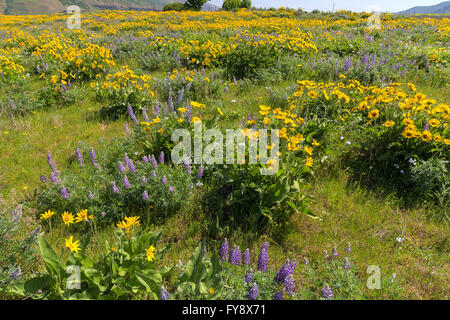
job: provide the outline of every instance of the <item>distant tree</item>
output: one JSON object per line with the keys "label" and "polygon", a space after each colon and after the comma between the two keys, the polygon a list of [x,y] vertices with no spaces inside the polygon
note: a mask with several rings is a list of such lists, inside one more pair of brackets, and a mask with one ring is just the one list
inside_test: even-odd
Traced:
{"label": "distant tree", "polygon": [[224,0],[223,3],[222,8],[225,10],[230,10],[242,8],[250,9],[251,7],[251,0]]}
{"label": "distant tree", "polygon": [[316,14],[321,12],[317,9],[315,9],[311,11],[313,12],[311,13]]}
{"label": "distant tree", "polygon": [[174,2],[174,3],[167,4],[163,7],[163,11],[180,11],[184,9],[185,7],[183,3],[178,2]]}
{"label": "distant tree", "polygon": [[203,6],[208,0],[186,0],[185,4],[184,5],[187,9],[192,10],[199,11],[201,10]]}

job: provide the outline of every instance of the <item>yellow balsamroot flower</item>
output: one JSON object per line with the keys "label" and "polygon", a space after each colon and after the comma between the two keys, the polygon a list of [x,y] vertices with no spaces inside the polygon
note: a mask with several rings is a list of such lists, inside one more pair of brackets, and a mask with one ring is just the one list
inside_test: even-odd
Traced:
{"label": "yellow balsamroot flower", "polygon": [[90,86],[91,88],[95,88],[96,87],[96,83],[91,83]]}
{"label": "yellow balsamroot flower", "polygon": [[160,134],[164,132],[164,128],[161,128],[156,131]]}
{"label": "yellow balsamroot flower", "polygon": [[73,236],[68,237],[70,238],[65,239],[65,246],[68,248],[73,252],[79,253],[78,252],[80,249],[79,242],[78,240],[74,242],[73,241]]}
{"label": "yellow balsamroot flower", "polygon": [[183,118],[179,118],[176,120],[180,123],[181,123],[185,120]]}
{"label": "yellow balsamroot flower", "polygon": [[378,118],[379,116],[379,110],[377,109],[373,109],[375,110],[371,110],[368,115],[369,118],[373,120]]}
{"label": "yellow balsamroot flower", "polygon": [[422,140],[427,142],[432,140],[433,136],[431,132],[427,130],[424,130],[422,133]]}
{"label": "yellow balsamroot flower", "polygon": [[450,139],[445,139],[444,142],[446,145],[450,145]]}
{"label": "yellow balsamroot flower", "polygon": [[40,215],[40,219],[46,220],[50,218],[54,215],[56,214],[56,212],[49,210],[43,214]]}
{"label": "yellow balsamroot flower", "polygon": [[117,228],[118,226],[121,230],[122,229],[128,233],[131,231],[132,227],[136,226],[140,226],[140,220],[139,222],[140,217],[138,216],[134,216],[130,217],[125,217],[124,220],[118,223],[117,224]]}
{"label": "yellow balsamroot flower", "polygon": [[81,209],[83,210],[79,210],[81,211],[77,213],[77,218],[76,216],[75,222],[78,223],[82,221],[87,221],[88,219],[87,210],[85,209]]}
{"label": "yellow balsamroot flower", "polygon": [[197,108],[204,108],[207,107],[203,104],[193,101],[191,101],[190,104],[192,107]]}
{"label": "yellow balsamroot flower", "polygon": [[312,143],[314,147],[315,146],[317,146],[315,147],[320,146],[320,143],[318,143],[314,138]]}
{"label": "yellow balsamroot flower", "polygon": [[271,119],[266,117],[263,119],[263,123],[266,125],[270,125],[271,121]]}
{"label": "yellow balsamroot flower", "polygon": [[155,251],[155,247],[152,245],[148,248],[150,249],[146,249],[146,257],[148,261],[152,262],[154,260],[155,256],[154,251]]}
{"label": "yellow balsamroot flower", "polygon": [[217,110],[219,114],[223,116],[223,113],[219,107],[218,106]]}
{"label": "yellow balsamroot flower", "polygon": [[151,120],[155,123],[160,123],[161,119],[158,117],[155,118]]}
{"label": "yellow balsamroot flower", "polygon": [[438,127],[440,123],[440,121],[436,119],[429,119],[428,122],[429,125],[433,127]]}
{"label": "yellow balsamroot flower", "polygon": [[384,124],[385,127],[387,128],[391,127],[396,123],[393,121],[386,121]]}
{"label": "yellow balsamroot flower", "polygon": [[192,120],[193,123],[201,122],[201,119],[197,117],[193,117]]}
{"label": "yellow balsamroot flower", "polygon": [[312,167],[313,165],[313,159],[312,157],[309,157],[306,159],[305,166],[309,167]]}
{"label": "yellow balsamroot flower", "polygon": [[308,96],[312,98],[313,99],[317,98],[318,97],[318,93],[314,91],[310,91],[309,93],[308,91]]}
{"label": "yellow balsamroot flower", "polygon": [[65,225],[69,226],[74,223],[74,216],[73,214],[66,211],[67,212],[65,212],[61,215],[62,217],[62,219]]}
{"label": "yellow balsamroot flower", "polygon": [[367,101],[363,101],[359,104],[358,109],[358,110],[362,111],[366,109],[368,105],[368,102]]}
{"label": "yellow balsamroot flower", "polygon": [[215,291],[214,288],[211,287],[209,290],[210,295],[211,294],[214,294]]}
{"label": "yellow balsamroot flower", "polygon": [[433,138],[434,141],[439,143],[442,142],[442,138],[439,134],[435,134]]}
{"label": "yellow balsamroot flower", "polygon": [[314,148],[307,146],[304,147],[305,152],[309,154],[310,155],[312,155],[313,151],[313,149]]}
{"label": "yellow balsamroot flower", "polygon": [[409,139],[410,138],[416,137],[415,136],[415,131],[411,130],[407,130],[409,129],[405,130],[402,134],[403,137],[404,135],[404,137]]}
{"label": "yellow balsamroot flower", "polygon": [[186,110],[186,108],[182,107],[181,107],[177,109],[178,111],[184,114]]}

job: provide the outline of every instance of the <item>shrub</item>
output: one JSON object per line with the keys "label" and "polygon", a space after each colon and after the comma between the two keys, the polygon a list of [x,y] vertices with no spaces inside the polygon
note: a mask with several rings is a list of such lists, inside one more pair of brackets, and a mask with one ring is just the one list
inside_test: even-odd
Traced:
{"label": "shrub", "polygon": [[185,7],[185,5],[183,3],[179,2],[173,2],[175,3],[170,3],[165,5],[164,4],[163,11],[180,11],[184,9]]}

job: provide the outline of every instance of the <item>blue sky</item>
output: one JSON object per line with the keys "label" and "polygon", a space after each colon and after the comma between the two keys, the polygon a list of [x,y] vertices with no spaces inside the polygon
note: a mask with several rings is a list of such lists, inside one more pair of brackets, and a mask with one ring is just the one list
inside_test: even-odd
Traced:
{"label": "blue sky", "polygon": [[[445,0],[367,0],[289,0],[252,0],[252,5],[256,7],[275,7],[277,8],[282,6],[292,8],[296,8],[300,7],[307,11],[310,11],[314,9],[318,9],[324,11],[331,11],[334,3],[335,5],[335,10],[343,9],[355,11],[371,11],[370,7],[375,6],[379,7],[384,12],[395,12],[404,10],[416,6],[423,6],[434,5],[442,2]],[[221,6],[224,0],[211,0],[209,3]]]}

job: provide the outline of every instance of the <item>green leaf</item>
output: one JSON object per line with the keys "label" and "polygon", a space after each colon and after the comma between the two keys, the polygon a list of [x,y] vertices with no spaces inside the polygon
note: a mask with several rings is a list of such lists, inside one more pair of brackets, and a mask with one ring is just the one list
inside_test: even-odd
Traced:
{"label": "green leaf", "polygon": [[66,267],[64,263],[61,259],[55,252],[43,237],[39,235],[38,238],[38,242],[41,254],[45,264],[46,270],[53,276],[60,280],[61,279],[61,275],[65,274]]}

